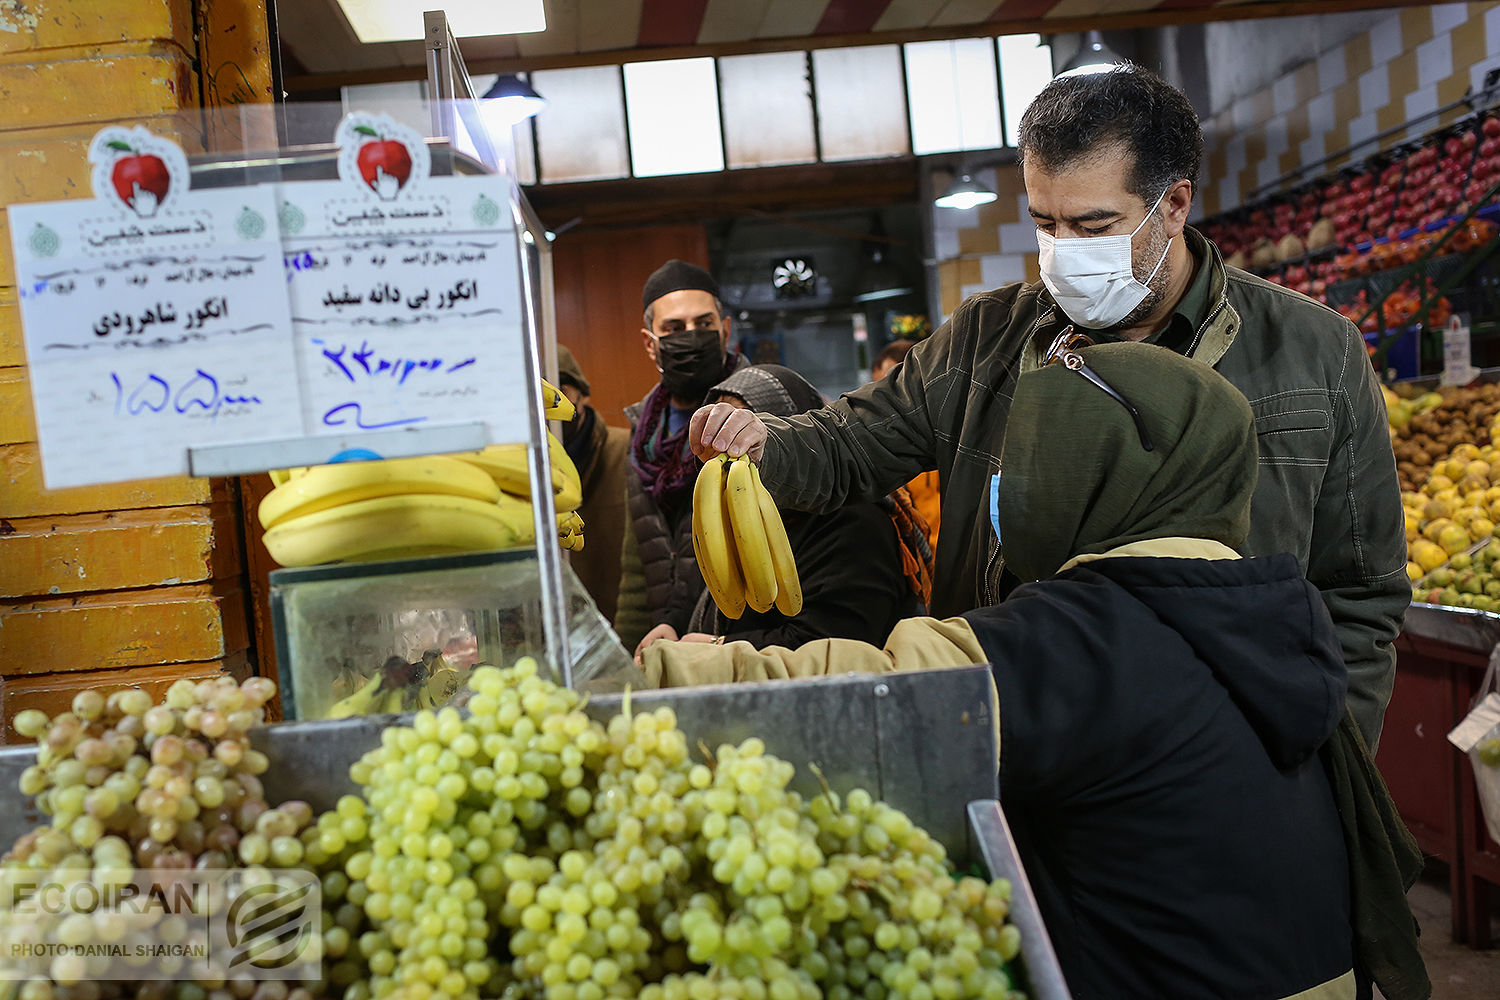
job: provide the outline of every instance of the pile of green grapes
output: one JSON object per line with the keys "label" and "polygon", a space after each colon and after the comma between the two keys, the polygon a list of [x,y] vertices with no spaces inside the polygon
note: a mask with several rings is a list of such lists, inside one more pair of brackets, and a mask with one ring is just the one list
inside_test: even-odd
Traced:
{"label": "pile of green grapes", "polygon": [[[305,866],[308,845],[318,839],[311,806],[299,801],[269,807],[262,780],[270,761],[250,745],[248,732],[262,722],[276,685],[264,678],[240,682],[224,678],[174,683],[159,706],[143,690],[82,691],[67,711],[52,719],[38,710],[22,711],[13,722],[19,733],[37,740],[37,760],[20,776],[20,791],[34,800],[51,822],[20,837],[0,861],[0,956],[23,954],[39,945],[63,944],[64,952],[21,966],[9,960],[0,984],[0,1000],[102,1000],[123,996],[162,1000],[311,1000],[320,983],[225,981],[210,963],[198,967],[180,954],[157,955],[157,945],[179,946],[183,955],[203,954],[207,946],[202,923],[178,913],[109,904],[129,885],[169,885],[194,871],[243,870],[249,883],[275,881],[273,869]],[[73,904],[59,912],[27,905],[41,884]],[[98,945],[112,946],[123,958],[124,969],[99,952]]]}
{"label": "pile of green grapes", "polygon": [[336,1000],[464,1000],[486,998],[693,1000],[1018,999],[1009,966],[1021,943],[1008,915],[1009,884],[953,877],[941,846],[903,814],[859,790],[804,799],[787,788],[794,769],[753,740],[712,750],[690,747],[670,708],[618,715],[603,726],[582,712],[579,695],[543,680],[531,659],[509,668],[480,667],[471,672],[466,710],[420,711],[410,726],[394,727],[351,770],[363,794],[347,796],[308,829],[306,862],[323,874],[325,994]]}

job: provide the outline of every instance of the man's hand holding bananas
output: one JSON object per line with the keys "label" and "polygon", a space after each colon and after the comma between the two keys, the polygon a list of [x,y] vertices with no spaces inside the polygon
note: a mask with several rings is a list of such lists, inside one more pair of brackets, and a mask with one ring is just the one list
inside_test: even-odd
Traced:
{"label": "man's hand holding bananas", "polygon": [[757,468],[746,455],[732,460],[722,453],[707,460],[699,474],[693,494],[692,536],[699,567],[715,603],[728,618],[739,619],[747,605],[761,613],[774,606],[788,617],[801,613],[802,591],[791,547],[778,508],[761,482]]}

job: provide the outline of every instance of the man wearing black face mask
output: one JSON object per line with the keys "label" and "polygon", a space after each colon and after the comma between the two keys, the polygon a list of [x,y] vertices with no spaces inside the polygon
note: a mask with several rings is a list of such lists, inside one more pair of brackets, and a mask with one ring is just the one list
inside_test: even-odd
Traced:
{"label": "man wearing black face mask", "polygon": [[[632,424],[630,470],[626,477],[631,532],[626,537],[625,568],[615,626],[628,646],[635,638],[641,649],[660,638],[677,639],[686,629],[703,584],[693,553],[691,535],[691,492],[701,464],[687,444],[688,422],[710,388],[748,362],[728,347],[731,323],[723,308],[717,283],[706,270],[675,258],[665,263],[647,280],[642,293],[644,346],[662,379],[641,402],[625,410]],[[634,573],[632,537],[639,555],[639,571]]]}
{"label": "man wearing black face mask", "polygon": [[578,512],[585,522],[586,548],[570,554],[569,563],[605,618],[615,619],[621,578],[621,558],[626,519],[625,479],[628,462],[630,433],[623,428],[607,426],[589,402],[590,386],[570,349],[558,344],[558,388],[575,406],[575,417],[562,426],[562,439],[567,453],[578,470],[582,486],[582,500]]}

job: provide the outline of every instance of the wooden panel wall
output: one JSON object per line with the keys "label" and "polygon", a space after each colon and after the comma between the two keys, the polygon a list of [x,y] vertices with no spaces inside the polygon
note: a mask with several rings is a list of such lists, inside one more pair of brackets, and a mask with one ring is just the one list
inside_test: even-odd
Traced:
{"label": "wooden panel wall", "polygon": [[[233,481],[175,478],[62,490],[43,488],[7,234],[0,223],[0,601],[0,743],[14,737],[7,721],[27,706],[60,712],[74,692],[92,686],[136,685],[155,692],[175,678],[248,673],[254,666],[247,624],[238,488]],[[235,115],[197,120],[199,104],[224,107],[270,100],[269,29],[263,0],[30,0],[24,4],[0,4],[0,157],[0,204],[91,196],[86,148],[92,133],[107,123],[144,124],[175,138],[189,151],[239,147],[244,131]]]}
{"label": "wooden panel wall", "polygon": [[592,404],[608,425],[628,426],[622,408],[641,399],[658,380],[658,373],[646,355],[642,341],[641,289],[651,272],[673,256],[708,268],[709,262],[706,233],[702,225],[674,225],[563,233],[553,245],[553,259],[558,341],[572,350],[591,386]]}

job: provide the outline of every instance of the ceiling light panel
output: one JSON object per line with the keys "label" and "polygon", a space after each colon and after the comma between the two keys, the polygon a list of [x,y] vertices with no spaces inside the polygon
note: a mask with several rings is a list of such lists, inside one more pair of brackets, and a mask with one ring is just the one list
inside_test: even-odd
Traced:
{"label": "ceiling light panel", "polygon": [[[446,11],[451,32],[458,38],[538,32],[546,29],[543,0],[445,0],[439,6]],[[413,0],[336,0],[360,41],[366,43],[420,40],[424,35],[423,11],[434,5]]]}

